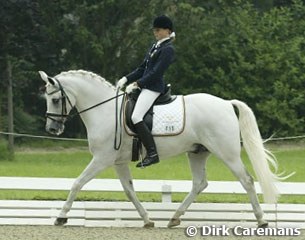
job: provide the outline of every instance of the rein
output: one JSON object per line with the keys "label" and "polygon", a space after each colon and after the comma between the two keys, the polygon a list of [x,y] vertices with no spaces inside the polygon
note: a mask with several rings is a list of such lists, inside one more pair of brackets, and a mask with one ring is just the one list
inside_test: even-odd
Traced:
{"label": "rein", "polygon": [[69,119],[71,119],[76,116],[81,114],[82,113],[83,113],[97,107],[114,99],[116,99],[116,103],[117,101],[117,99],[121,96],[125,95],[125,93],[118,94],[118,92],[117,90],[116,96],[110,98],[104,101],[94,105],[83,110],[79,111],[77,111],[77,112],[70,115],[68,115]]}
{"label": "rein", "polygon": [[[54,78],[58,84],[59,88],[59,89],[54,91],[50,93],[46,93],[47,95],[51,95],[58,92],[59,91],[61,92],[62,106],[62,112],[61,114],[53,113],[46,112],[45,116],[50,119],[54,121],[59,123],[63,123],[67,120],[71,120],[72,118],[90,110],[106,103],[111,101],[115,99],[116,100],[115,115],[115,131],[114,148],[115,150],[119,150],[121,145],[122,139],[122,119],[123,105],[125,96],[125,92],[120,94],[119,93],[119,89],[117,89],[116,94],[115,96],[105,100],[92,106],[87,108],[80,111],[75,110],[77,112],[70,115],[67,113],[66,100],[67,100],[71,108],[74,108],[69,98],[58,79]],[[118,117],[118,99],[120,96],[124,96],[123,97]],[[61,117],[61,119],[59,120],[52,117]],[[119,140],[117,140],[118,131],[120,131],[119,134]]]}
{"label": "rein", "polygon": [[[121,145],[122,139],[122,116],[124,100],[126,95],[125,96],[125,91],[124,93],[119,95],[119,89],[117,89],[116,93],[116,97],[117,95],[115,102],[116,107],[115,110],[115,133],[114,148],[115,150],[119,150]],[[118,96],[120,96],[123,95],[123,98],[121,104],[119,115],[119,118],[118,115]],[[117,143],[117,134],[119,130],[119,140]]]}

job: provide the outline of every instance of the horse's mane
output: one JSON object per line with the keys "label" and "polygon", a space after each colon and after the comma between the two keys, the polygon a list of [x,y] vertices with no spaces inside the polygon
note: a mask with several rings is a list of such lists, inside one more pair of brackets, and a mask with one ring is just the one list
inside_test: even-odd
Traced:
{"label": "horse's mane", "polygon": [[115,88],[114,85],[109,82],[99,75],[95,73],[89,71],[83,70],[72,70],[68,71],[62,72],[55,77],[58,77],[63,76],[78,75],[85,76],[90,79],[100,81],[105,84],[105,85],[114,89]]}

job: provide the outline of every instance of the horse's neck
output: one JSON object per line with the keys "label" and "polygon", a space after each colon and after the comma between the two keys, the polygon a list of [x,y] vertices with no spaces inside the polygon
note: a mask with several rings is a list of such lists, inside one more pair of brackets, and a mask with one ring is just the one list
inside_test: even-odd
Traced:
{"label": "horse's neck", "polygon": [[[81,111],[93,106],[115,96],[115,89],[110,86],[105,82],[94,79],[79,78],[74,80],[71,87],[76,99],[76,110]],[[114,111],[114,101],[101,105],[85,112],[80,115],[86,127],[88,134],[98,131],[97,127],[99,127],[103,121],[103,123],[108,122],[108,118],[113,117],[110,111]]]}
{"label": "horse's neck", "polygon": [[107,99],[110,97],[115,95],[115,91],[111,88],[102,82],[100,83],[95,80],[96,81],[85,80],[81,80],[85,83],[79,84],[77,94],[77,99],[76,106],[79,111],[83,110]]}

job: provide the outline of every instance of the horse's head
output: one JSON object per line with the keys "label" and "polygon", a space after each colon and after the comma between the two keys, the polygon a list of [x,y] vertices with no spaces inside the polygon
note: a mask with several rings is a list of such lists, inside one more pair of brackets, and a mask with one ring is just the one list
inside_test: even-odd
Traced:
{"label": "horse's head", "polygon": [[63,87],[61,83],[58,79],[50,77],[43,71],[39,71],[41,78],[46,82],[45,89],[45,96],[47,104],[47,108],[46,117],[47,118],[46,125],[46,131],[50,133],[55,135],[59,135],[63,133],[64,129],[64,124],[68,117],[69,113],[75,104],[75,100],[73,96],[66,94],[68,93]]}

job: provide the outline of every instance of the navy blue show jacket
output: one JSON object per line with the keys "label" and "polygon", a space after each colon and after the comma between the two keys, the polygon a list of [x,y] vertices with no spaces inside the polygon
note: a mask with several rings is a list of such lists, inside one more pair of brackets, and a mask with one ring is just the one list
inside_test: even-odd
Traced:
{"label": "navy blue show jacket", "polygon": [[159,45],[156,49],[154,44],[153,46],[147,53],[142,64],[135,70],[126,76],[127,80],[127,84],[131,83],[137,80],[137,83],[140,88],[145,88],[157,92],[164,93],[166,85],[163,76],[165,72],[170,65],[174,60],[175,51],[173,46],[170,40],[166,40]]}

